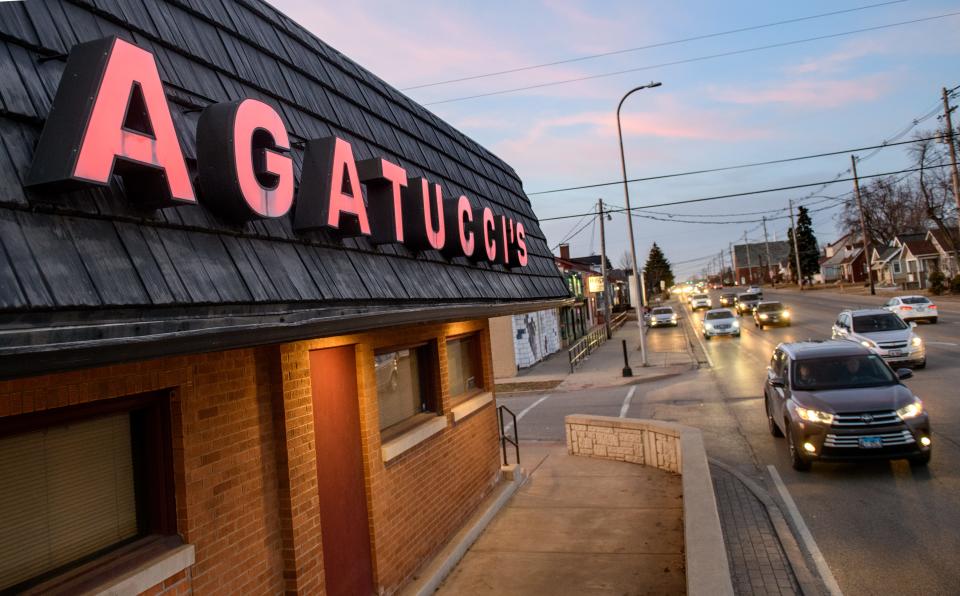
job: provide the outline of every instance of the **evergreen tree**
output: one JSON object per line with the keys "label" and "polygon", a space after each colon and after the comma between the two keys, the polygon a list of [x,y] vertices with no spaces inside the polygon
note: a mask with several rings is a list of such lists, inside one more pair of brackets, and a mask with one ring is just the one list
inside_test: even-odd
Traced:
{"label": "evergreen tree", "polygon": [[[819,272],[819,249],[817,241],[812,229],[812,222],[806,207],[799,206],[796,223],[797,227],[797,240],[796,244],[799,251],[801,272],[803,279],[808,280],[815,274]],[[788,240],[790,244],[789,266],[794,278],[798,278],[796,270],[796,258],[794,248],[793,235],[794,231],[791,227],[788,231]]]}
{"label": "evergreen tree", "polygon": [[669,262],[665,257],[662,251],[655,242],[651,249],[646,263],[643,270],[644,279],[648,294],[652,295],[660,292],[660,282],[664,282],[664,288],[668,288],[674,285],[674,276]]}

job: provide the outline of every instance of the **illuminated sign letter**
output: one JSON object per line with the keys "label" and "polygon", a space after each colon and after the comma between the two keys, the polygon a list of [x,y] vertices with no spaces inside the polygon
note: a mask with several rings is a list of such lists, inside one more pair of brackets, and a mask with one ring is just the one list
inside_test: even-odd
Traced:
{"label": "illuminated sign letter", "polygon": [[404,224],[407,236],[406,243],[414,250],[444,249],[446,239],[442,190],[439,184],[430,184],[425,178],[413,178],[408,180],[408,186],[404,193],[407,203],[404,215],[405,219]]}
{"label": "illuminated sign letter", "polygon": [[497,240],[496,236],[497,228],[494,216],[490,208],[484,207],[482,211],[481,227],[486,258],[492,263],[497,261]]}
{"label": "illuminated sign letter", "polygon": [[380,158],[357,161],[357,169],[360,181],[366,185],[368,200],[368,208],[372,233],[373,244],[404,243],[404,235],[402,197],[401,192],[407,185],[406,171],[402,167]]}
{"label": "illuminated sign letter", "polygon": [[444,254],[450,256],[464,256],[472,260],[476,260],[474,222],[473,208],[466,196],[462,195],[455,199],[451,199],[444,202],[444,218],[446,222],[447,236]]}
{"label": "illuminated sign letter", "polygon": [[124,178],[127,196],[149,207],[167,206],[179,203],[195,203],[195,197],[187,168],[175,131],[154,57],[151,53],[119,38],[110,37],[77,45],[71,52],[49,116],[44,126],[25,185],[56,190],[68,189],[86,184],[108,185],[114,172]]}
{"label": "illuminated sign letter", "polygon": [[350,143],[335,136],[307,141],[301,183],[295,210],[294,226],[297,231],[325,228],[334,229],[342,235],[370,235],[371,231],[363,198],[356,166]]}
{"label": "illuminated sign letter", "polygon": [[245,221],[259,217],[279,217],[285,215],[292,205],[294,189],[293,159],[283,153],[289,151],[289,138],[279,114],[270,106],[253,98],[234,102],[214,104],[205,109],[199,119],[197,132],[198,178],[203,203],[227,219]]}
{"label": "illuminated sign letter", "polygon": [[517,246],[517,250],[516,261],[519,267],[525,267],[528,263],[528,255],[525,237],[525,230],[523,225],[521,222],[517,222],[516,226]]}

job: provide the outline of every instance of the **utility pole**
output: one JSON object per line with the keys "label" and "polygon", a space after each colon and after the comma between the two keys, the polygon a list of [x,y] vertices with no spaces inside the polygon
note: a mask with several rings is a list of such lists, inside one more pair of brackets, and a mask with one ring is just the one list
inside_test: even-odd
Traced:
{"label": "utility pole", "polygon": [[731,274],[734,287],[738,283],[737,274],[737,266],[735,258],[732,242],[728,244],[730,257],[731,267]]}
{"label": "utility pole", "polygon": [[598,199],[598,204],[600,223],[601,263],[601,268],[603,284],[603,309],[605,329],[607,339],[611,338],[610,319],[610,306],[607,273],[607,261],[605,245],[605,227],[604,223],[605,217],[604,208],[602,199]]}
{"label": "utility pole", "polygon": [[766,252],[768,268],[768,275],[773,286],[776,287],[774,278],[772,270],[772,264],[771,255],[769,247],[768,236],[766,222],[766,218],[764,215],[763,220],[764,240]]}
{"label": "utility pole", "polygon": [[797,236],[797,229],[794,221],[792,198],[789,202],[789,208],[792,234],[795,256],[798,287],[801,292],[803,289],[803,278],[800,263]]}
{"label": "utility pole", "polygon": [[725,285],[725,267],[723,253],[725,252],[721,249],[719,252],[720,274],[720,280],[721,286]]}
{"label": "utility pole", "polygon": [[753,284],[752,265],[752,259],[751,255],[747,236],[747,232],[745,231],[743,236],[744,240],[745,250],[747,255],[748,273],[748,286]]}
{"label": "utility pole", "polygon": [[876,294],[875,290],[871,262],[871,245],[865,224],[865,217],[862,204],[856,164],[856,157],[851,155],[852,172],[854,184],[855,196],[858,208],[864,247],[867,270],[871,296]]}
{"label": "utility pole", "polygon": [[[943,88],[942,92],[947,133],[947,139],[952,166],[952,187],[958,215],[958,231],[960,231],[960,172],[958,168],[951,113],[953,108],[949,105],[949,96],[947,88]],[[960,246],[956,246],[960,241],[960,234],[958,234],[957,244],[955,242],[955,256],[959,268],[960,266]]]}

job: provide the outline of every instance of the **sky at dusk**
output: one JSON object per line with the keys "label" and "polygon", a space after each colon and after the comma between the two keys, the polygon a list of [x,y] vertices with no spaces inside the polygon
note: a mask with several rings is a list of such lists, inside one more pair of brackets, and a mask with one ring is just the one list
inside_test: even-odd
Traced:
{"label": "sky at dusk", "polygon": [[[629,88],[655,80],[663,86],[634,93],[623,106],[623,121],[628,177],[639,178],[875,145],[901,131],[938,104],[941,88],[960,85],[960,14],[919,23],[754,51],[759,47],[959,12],[960,4],[933,0],[908,0],[837,15],[462,82],[411,89],[424,84],[678,40],[870,5],[878,2],[638,2],[550,0],[523,2],[356,1],[270,0],[280,10],[504,159],[518,172],[528,192],[620,180],[615,105]],[[829,180],[849,168],[849,155],[630,184],[633,207]],[[696,273],[729,242],[764,239],[760,223],[700,224],[634,218],[639,258],[644,259],[652,241],[660,245],[680,277]],[[720,214],[729,219],[755,220],[761,216],[735,214],[785,208],[788,200],[812,193],[830,197],[851,191],[851,182],[828,186],[650,209],[647,215],[669,220],[692,214]],[[540,219],[593,211],[599,198],[616,207],[625,204],[621,185],[530,196]],[[599,253],[599,231],[585,219],[564,219],[541,224],[552,247],[573,230],[587,224],[570,242],[574,257]],[[914,167],[905,147],[887,148],[858,166],[861,176]],[[607,253],[616,264],[627,247],[626,216],[618,213],[607,224]],[[836,208],[813,212],[814,231],[821,243],[837,238]],[[634,72],[498,95],[453,101],[457,98],[626,70]],[[784,239],[788,223],[782,210],[768,224],[770,238]],[[816,197],[807,199],[814,211],[836,203]],[[940,123],[932,117],[914,130],[927,132]],[[736,53],[728,56],[699,60],[708,55]]]}

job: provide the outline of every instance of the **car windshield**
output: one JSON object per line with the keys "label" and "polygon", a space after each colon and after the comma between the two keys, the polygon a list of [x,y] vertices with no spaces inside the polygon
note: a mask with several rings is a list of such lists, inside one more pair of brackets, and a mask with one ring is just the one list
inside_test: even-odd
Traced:
{"label": "car windshield", "polygon": [[901,299],[904,304],[926,304],[930,302],[927,298],[918,296],[912,297],[905,297]]}
{"label": "car windshield", "polygon": [[693,298],[699,300],[703,299],[707,299],[710,297],[706,294],[697,294],[693,296]]}
{"label": "car windshield", "polygon": [[900,330],[906,329],[908,327],[896,314],[887,313],[881,314],[853,316],[853,330],[858,333],[867,333]]}
{"label": "car windshield", "polygon": [[780,311],[784,309],[783,304],[778,302],[771,303],[765,303],[758,305],[758,312],[771,312]]}
{"label": "car windshield", "polygon": [[705,320],[711,320],[732,318],[735,316],[733,314],[727,311],[711,311],[706,313]]}
{"label": "car windshield", "polygon": [[667,314],[673,314],[673,310],[672,309],[667,307],[662,307],[664,308],[656,308],[652,310],[652,314],[656,315]]}
{"label": "car windshield", "polygon": [[727,299],[732,299],[736,297],[736,295],[734,294],[722,294],[721,297]]}
{"label": "car windshield", "polygon": [[743,294],[738,297],[741,302],[746,301],[754,301],[759,300],[759,296],[756,294]]}
{"label": "car windshield", "polygon": [[825,390],[883,386],[898,383],[896,376],[881,358],[874,354],[839,357],[804,360],[799,360],[793,368],[793,388],[801,390]]}

